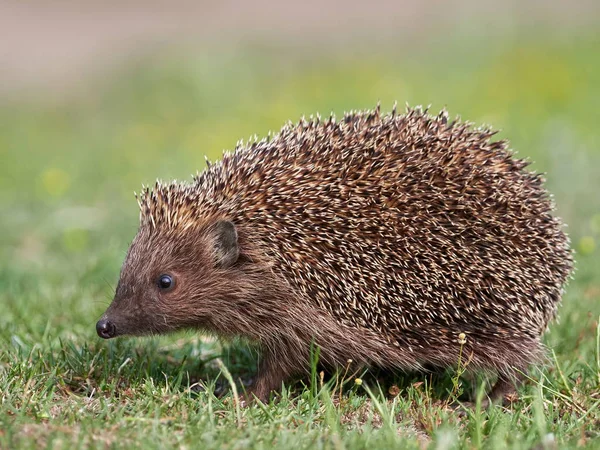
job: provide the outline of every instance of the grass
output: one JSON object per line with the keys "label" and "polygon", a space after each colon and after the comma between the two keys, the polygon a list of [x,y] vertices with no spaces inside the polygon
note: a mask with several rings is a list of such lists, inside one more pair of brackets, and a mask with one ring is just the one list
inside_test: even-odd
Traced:
{"label": "grass", "polygon": [[[596,37],[581,37],[569,42],[544,37],[526,37],[517,42],[427,42],[414,51],[388,49],[333,58],[307,52],[292,56],[276,49],[255,49],[245,54],[227,53],[162,57],[143,63],[66,100],[8,100],[0,105],[0,205],[0,448],[130,448],[410,448],[566,448],[578,446],[597,448],[600,443],[600,255],[600,134],[597,127],[597,106],[600,102],[600,43]],[[394,101],[433,105],[478,123],[492,123],[521,155],[532,158],[535,170],[544,171],[577,252],[577,271],[567,290],[558,321],[544,338],[552,352],[548,366],[532,370],[518,401],[507,410],[476,411],[462,418],[440,402],[450,391],[466,387],[468,379],[457,382],[451,373],[436,377],[419,374],[396,374],[380,393],[375,376],[365,376],[361,386],[346,374],[342,397],[336,378],[322,384],[318,372],[306,384],[286,387],[279,402],[237,409],[230,394],[217,398],[212,391],[223,392],[229,384],[225,375],[248,381],[253,374],[256,354],[244,344],[229,346],[190,332],[164,337],[101,342],[95,335],[94,323],[110,300],[124,254],[137,226],[137,211],[132,192],[155,178],[185,178],[204,166],[204,154],[215,160],[223,148],[233,148],[237,139],[278,129],[284,121],[305,114],[371,107],[379,100],[387,111]],[[390,385],[397,396],[386,394]]]}

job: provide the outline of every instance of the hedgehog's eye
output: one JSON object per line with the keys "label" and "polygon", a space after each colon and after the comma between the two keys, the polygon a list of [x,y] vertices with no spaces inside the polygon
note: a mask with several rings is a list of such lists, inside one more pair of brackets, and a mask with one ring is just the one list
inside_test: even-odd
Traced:
{"label": "hedgehog's eye", "polygon": [[158,277],[158,279],[157,283],[160,289],[164,291],[168,291],[172,289],[174,287],[175,283],[173,277],[167,274],[163,274]]}

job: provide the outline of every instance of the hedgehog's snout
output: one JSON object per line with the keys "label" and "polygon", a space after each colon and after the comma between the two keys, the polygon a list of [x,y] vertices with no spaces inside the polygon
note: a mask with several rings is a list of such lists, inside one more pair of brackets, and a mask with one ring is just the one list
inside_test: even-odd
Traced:
{"label": "hedgehog's snout", "polygon": [[108,339],[112,338],[116,336],[116,325],[107,319],[103,318],[97,322],[96,327],[97,334],[104,339]]}

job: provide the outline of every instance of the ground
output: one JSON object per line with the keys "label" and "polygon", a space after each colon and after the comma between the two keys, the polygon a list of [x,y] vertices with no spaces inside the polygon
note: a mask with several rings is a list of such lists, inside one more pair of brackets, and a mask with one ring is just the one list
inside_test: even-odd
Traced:
{"label": "ground", "polygon": [[[511,34],[473,36],[465,33],[443,37],[431,34],[408,45],[380,44],[375,50],[363,47],[331,53],[325,45],[291,52],[283,45],[255,41],[236,46],[212,47],[191,53],[168,46],[79,85],[75,93],[51,83],[51,91],[16,82],[0,104],[0,305],[0,448],[76,447],[91,448],[334,448],[543,448],[598,447],[600,440],[600,201],[600,139],[597,106],[600,102],[600,41],[593,29],[570,33],[525,28]],[[558,319],[544,338],[549,357],[546,366],[533,369],[512,406],[460,415],[445,406],[444,399],[479,383],[451,372],[434,376],[415,373],[379,377],[375,374],[340,374],[322,383],[319,374],[287,388],[278,402],[239,409],[231,395],[229,380],[246,382],[252,378],[256,354],[246,343],[227,344],[190,332],[164,337],[102,341],[95,335],[95,322],[110,301],[124,254],[137,226],[138,211],[132,192],[159,177],[185,179],[203,167],[205,154],[213,159],[255,133],[260,136],[306,114],[372,107],[379,101],[389,111],[394,102],[429,105],[472,121],[492,124],[521,156],[530,158],[545,176],[576,251],[577,270],[566,291]]]}

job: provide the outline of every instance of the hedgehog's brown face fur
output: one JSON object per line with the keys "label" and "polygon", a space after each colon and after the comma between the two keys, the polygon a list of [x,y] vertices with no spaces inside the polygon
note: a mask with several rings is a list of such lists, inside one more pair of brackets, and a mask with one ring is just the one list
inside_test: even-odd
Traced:
{"label": "hedgehog's brown face fur", "polygon": [[121,335],[137,335],[166,332],[189,327],[201,327],[227,335],[227,324],[215,323],[215,312],[236,307],[230,294],[236,290],[231,287],[231,282],[240,276],[235,267],[239,257],[237,233],[235,226],[230,221],[216,220],[203,227],[184,230],[161,229],[143,224],[131,245],[122,269],[114,300],[97,325],[98,334],[105,339]]}

